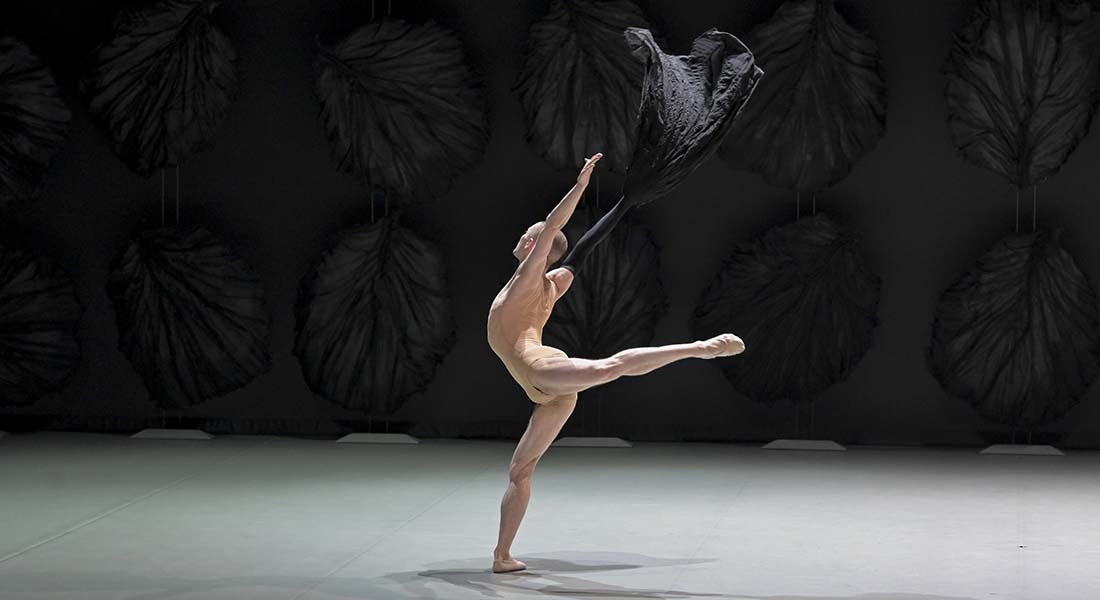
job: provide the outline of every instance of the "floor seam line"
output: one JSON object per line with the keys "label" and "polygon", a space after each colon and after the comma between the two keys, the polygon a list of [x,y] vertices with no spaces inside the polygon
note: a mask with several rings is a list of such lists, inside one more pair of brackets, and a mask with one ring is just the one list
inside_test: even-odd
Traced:
{"label": "floor seam line", "polygon": [[20,556],[70,534],[150,497],[177,486],[206,472],[240,455],[255,446],[250,446],[223,459],[204,469],[198,470],[184,477],[168,483],[121,504],[100,513],[62,531],[6,555],[0,557],[0,564]]}

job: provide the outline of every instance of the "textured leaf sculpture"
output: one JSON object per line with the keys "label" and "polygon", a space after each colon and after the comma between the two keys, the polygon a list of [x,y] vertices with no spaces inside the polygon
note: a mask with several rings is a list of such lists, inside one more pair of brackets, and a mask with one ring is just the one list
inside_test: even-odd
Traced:
{"label": "textured leaf sculpture", "polygon": [[857,234],[841,228],[821,212],[814,216],[771,229],[760,238],[737,247],[731,257],[725,260],[715,281],[705,291],[693,317],[693,332],[699,339],[730,331],[745,339],[747,351],[734,359],[717,359],[715,363],[737,390],[757,401],[770,405],[785,398],[800,403],[812,401],[815,395],[847,377],[872,344],[881,279],[872,272],[864,259]]}
{"label": "textured leaf sculpture", "polygon": [[71,280],[60,268],[37,260],[23,250],[0,247],[0,405],[23,405],[31,403],[43,395],[61,389],[79,364],[80,348],[75,336],[81,309]]}
{"label": "textured leaf sculpture", "polygon": [[339,405],[374,416],[389,416],[413,394],[428,386],[437,366],[453,344],[455,326],[447,293],[444,260],[438,248],[397,224],[396,218],[388,217],[371,224],[348,229],[301,284],[297,308],[297,334],[294,352],[298,356],[308,385],[315,393]]}
{"label": "textured leaf sculpture", "polygon": [[634,205],[645,204],[669,192],[715,151],[754,89],[763,73],[756,65],[752,53],[735,36],[712,29],[695,39],[690,54],[682,56],[665,54],[658,46],[648,30],[630,27],[624,34],[634,54],[646,66],[634,150],[624,184],[624,193]]}
{"label": "textured leaf sculpture", "polygon": [[31,199],[37,192],[50,160],[66,139],[71,113],[60,97],[60,91],[49,69],[22,42],[11,36],[2,36],[0,40],[0,209],[13,202]]}
{"label": "textured leaf sculpture", "polygon": [[144,381],[152,401],[162,408],[182,408],[239,389],[270,368],[269,341],[269,320],[262,283],[251,267],[207,230],[197,227],[166,227],[139,232],[127,249],[113,261],[107,290],[117,313],[120,349]]}
{"label": "textured leaf sculpture", "polygon": [[360,27],[333,47],[321,49],[316,90],[322,105],[321,114],[333,155],[341,170],[359,176],[368,186],[383,188],[401,196],[432,197],[448,191],[454,179],[478,162],[488,141],[487,116],[480,78],[469,68],[459,37],[434,23],[412,24],[397,19],[384,19]]}
{"label": "textured leaf sculpture", "polygon": [[1087,279],[1060,244],[1061,230],[1039,231],[1029,234],[1013,234],[1001,239],[941,297],[936,310],[928,361],[931,369],[946,391],[971,403],[988,420],[1028,430],[1063,415],[1076,404],[1097,375],[1100,355],[1100,335],[1096,297]]}
{"label": "textured leaf sculpture", "polygon": [[632,0],[552,0],[548,14],[532,26],[526,59],[517,88],[525,112],[529,139],[541,154],[558,168],[577,168],[596,151],[604,153],[603,166],[613,171],[624,172],[631,157],[644,68],[633,56],[622,35],[627,27],[649,27],[639,7]]}
{"label": "textured leaf sculpture", "polygon": [[1097,106],[1097,77],[1096,12],[1088,3],[1075,0],[979,0],[969,23],[959,32],[946,64],[948,122],[954,144],[970,162],[1001,174],[1018,188],[1030,187],[1058,171],[1086,133]]}
{"label": "textured leaf sculpture", "polygon": [[216,0],[163,0],[138,8],[124,8],[115,16],[114,38],[99,48],[81,82],[84,94],[89,97],[91,114],[106,127],[113,140],[115,151],[133,171],[144,176],[159,168],[180,163],[190,154],[205,147],[221,125],[236,89],[235,52],[229,39],[211,24],[210,15],[217,4]]}
{"label": "textured leaf sculpture", "polygon": [[872,148],[884,133],[887,91],[881,75],[880,58],[875,40],[851,27],[836,10],[832,0],[791,0],[781,5],[772,19],[754,29],[747,39],[759,64],[767,73],[722,146],[721,155],[734,166],[758,173],[772,185],[800,191],[817,191],[847,176],[855,162]]}
{"label": "textured leaf sculpture", "polygon": [[[573,357],[602,358],[627,348],[648,345],[652,340],[657,323],[667,312],[668,306],[666,294],[659,278],[659,250],[648,230],[629,214],[592,253],[567,293],[557,303],[544,332],[544,340],[547,344],[561,349]],[[576,212],[566,229],[567,238],[577,240],[604,213],[589,206]]]}

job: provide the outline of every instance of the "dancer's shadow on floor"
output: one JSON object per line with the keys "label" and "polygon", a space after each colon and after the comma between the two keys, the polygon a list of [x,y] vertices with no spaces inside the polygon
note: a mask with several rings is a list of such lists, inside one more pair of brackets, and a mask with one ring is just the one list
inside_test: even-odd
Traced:
{"label": "dancer's shadow on floor", "polygon": [[528,566],[526,572],[507,574],[493,574],[482,566],[485,561],[481,558],[444,563],[453,567],[389,574],[384,577],[415,597],[445,600],[453,596],[444,588],[426,585],[425,580],[440,581],[496,599],[509,599],[524,596],[544,595],[562,598],[613,600],[705,598],[721,598],[731,600],[977,600],[970,597],[933,595],[909,593],[867,593],[849,596],[781,595],[755,595],[731,593],[695,592],[677,589],[654,589],[634,588],[593,581],[580,577],[576,573],[617,571],[661,566],[682,566],[715,562],[715,559],[664,559],[635,554],[611,553],[570,553],[561,553],[575,559],[580,556],[579,562],[543,555],[524,559]]}
{"label": "dancer's shadow on floor", "polygon": [[545,594],[564,598],[573,597],[609,599],[655,599],[728,597],[722,594],[661,589],[637,589],[589,580],[573,574],[580,573],[617,571],[653,567],[680,566],[713,562],[715,559],[665,559],[636,554],[610,553],[572,553],[567,554],[574,559],[579,555],[583,558],[576,562],[548,555],[524,557],[528,570],[520,573],[495,574],[486,568],[484,558],[450,561],[440,564],[441,568],[388,574],[384,577],[406,591],[428,598],[446,598],[450,596],[430,584],[442,582],[492,598],[511,598],[519,594]]}
{"label": "dancer's shadow on floor", "polygon": [[116,571],[53,570],[31,573],[5,573],[0,580],[0,598],[19,597],[23,594],[62,593],[78,596],[110,591],[127,600],[168,600],[182,596],[220,599],[237,597],[244,590],[254,596],[259,588],[293,590],[296,598],[313,591],[327,596],[368,600],[407,598],[421,600],[450,600],[461,594],[457,588],[475,592],[486,597],[508,599],[546,594],[562,598],[643,599],[725,597],[719,594],[664,590],[635,589],[592,581],[572,574],[706,563],[713,559],[663,559],[634,554],[580,553],[581,559],[576,562],[544,555],[528,559],[529,572],[508,574],[492,574],[484,557],[429,564],[429,570],[398,572],[373,577],[250,575],[215,578],[145,575]]}
{"label": "dancer's shadow on floor", "polygon": [[0,579],[0,598],[20,597],[24,594],[71,592],[74,597],[107,591],[124,593],[116,596],[130,600],[165,600],[182,596],[213,599],[235,598],[246,590],[248,595],[255,596],[261,587],[298,591],[295,599],[312,591],[334,597],[370,600],[413,598],[420,600],[451,600],[457,597],[469,597],[471,592],[489,598],[510,600],[514,598],[546,596],[560,598],[616,600],[703,598],[724,598],[732,600],[975,600],[974,598],[906,593],[867,593],[848,596],[786,595],[759,595],[625,587],[586,579],[579,574],[710,563],[715,559],[665,559],[636,554],[608,553],[562,553],[573,560],[566,560],[550,554],[527,558],[528,572],[500,575],[491,573],[484,557],[430,564],[428,570],[397,572],[373,577],[249,575],[214,578],[144,575],[112,571],[51,570],[31,573],[7,572]]}

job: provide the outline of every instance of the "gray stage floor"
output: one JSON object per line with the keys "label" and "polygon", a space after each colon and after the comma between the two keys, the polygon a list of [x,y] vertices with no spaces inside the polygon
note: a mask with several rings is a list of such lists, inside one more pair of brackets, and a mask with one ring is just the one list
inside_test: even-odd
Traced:
{"label": "gray stage floor", "polygon": [[536,471],[533,501],[514,551],[532,567],[523,575],[493,575],[488,571],[511,444],[499,442],[428,441],[417,447],[339,445],[329,441],[227,436],[208,442],[133,440],[124,436],[44,433],[0,440],[0,599],[157,600],[467,598],[721,598],[787,600],[1088,600],[1100,598],[1100,453],[1074,453],[1062,458],[981,456],[973,450],[854,449],[844,454],[789,453],[722,445],[639,445],[630,449],[552,449]]}

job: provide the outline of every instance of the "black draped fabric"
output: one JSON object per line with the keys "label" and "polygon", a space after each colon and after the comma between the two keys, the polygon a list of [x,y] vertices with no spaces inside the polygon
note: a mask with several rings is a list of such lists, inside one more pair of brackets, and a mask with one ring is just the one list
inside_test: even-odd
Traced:
{"label": "black draped fabric", "polygon": [[316,90],[322,106],[321,115],[333,155],[341,170],[356,176],[368,187],[379,187],[401,197],[431,198],[447,192],[456,178],[480,161],[488,141],[488,121],[482,81],[468,63],[461,41],[455,33],[432,22],[416,24],[394,19],[384,19],[361,26],[334,46],[320,49]]}
{"label": "black draped fabric", "polygon": [[601,168],[624,173],[631,158],[644,68],[633,56],[622,35],[627,27],[649,27],[640,8],[632,0],[552,0],[546,16],[533,25],[523,69],[516,87],[525,112],[529,140],[537,150],[558,168],[576,169],[596,151],[604,153]]}
{"label": "black draped fabric", "polygon": [[[562,349],[571,356],[587,358],[603,358],[627,348],[647,345],[652,341],[657,323],[668,311],[667,297],[659,277],[659,249],[647,228],[629,215],[620,226],[614,229],[608,239],[594,249],[587,261],[582,274],[577,276],[566,295],[558,301],[544,332],[544,341],[549,345]],[[564,231],[569,239],[576,239],[602,216],[603,211],[589,205],[577,211]]]}
{"label": "black draped fabric", "polygon": [[715,280],[705,291],[694,313],[692,328],[695,337],[702,339],[730,331],[745,340],[746,352],[734,358],[713,360],[736,389],[756,401],[770,405],[785,399],[798,403],[811,402],[818,393],[847,378],[872,345],[874,328],[878,325],[877,311],[881,281],[868,267],[858,234],[838,226],[822,212],[772,229],[750,243],[739,245],[723,263]]}
{"label": "black draped fabric", "polygon": [[1097,107],[1100,71],[1098,64],[1097,10],[1088,3],[1075,0],[979,0],[967,25],[958,33],[945,66],[948,121],[953,143],[968,161],[1002,175],[1017,188],[1031,187],[1057,172],[1087,132]]}
{"label": "black draped fabric", "polygon": [[105,126],[114,141],[115,151],[134,172],[147,176],[160,167],[180,164],[190,154],[207,146],[223,122],[236,90],[235,51],[229,39],[212,24],[210,17],[218,0],[162,0],[140,7],[121,9],[114,19],[113,39],[98,48],[81,82],[92,115]]}
{"label": "black draped fabric", "polygon": [[269,314],[265,304],[263,283],[250,266],[206,229],[193,227],[164,227],[140,231],[126,249],[113,262],[107,289],[116,311],[119,333],[119,347],[143,380],[154,404],[165,409],[183,408],[239,389],[270,368],[269,339]]}
{"label": "black draped fabric", "polygon": [[930,368],[946,391],[970,403],[984,418],[1020,429],[1030,429],[1058,418],[1076,405],[1098,374],[1100,355],[1100,334],[1096,296],[1089,282],[1060,244],[1061,229],[1052,231],[1041,230],[1028,234],[1012,234],[999,240],[969,271],[945,291],[936,307],[928,358]]}
{"label": "black draped fabric", "polygon": [[80,361],[81,354],[76,332],[82,308],[75,294],[73,283],[64,271],[50,262],[37,259],[24,250],[0,246],[0,405],[24,405],[32,403],[44,394],[59,390],[67,383]]}
{"label": "black draped fabric", "polygon": [[454,343],[455,325],[447,288],[445,262],[439,248],[398,224],[398,217],[388,217],[343,231],[313,270],[301,282],[296,310],[297,334],[294,349],[309,387],[318,395],[334,403],[373,416],[390,416],[412,395],[426,387],[434,376],[437,367]]}
{"label": "black draped fabric", "polygon": [[768,183],[788,189],[810,192],[824,188],[847,176],[855,162],[875,146],[884,133],[887,97],[877,45],[869,35],[856,30],[838,13],[832,0],[791,0],[782,4],[770,20],[754,29],[746,39],[767,74],[725,140],[720,153],[733,166],[761,174]]}
{"label": "black draped fabric", "polygon": [[60,91],[49,69],[23,42],[11,36],[2,36],[0,40],[0,210],[10,203],[31,199],[37,193],[50,160],[66,139],[71,112],[60,97]]}
{"label": "black draped fabric", "polygon": [[710,30],[695,39],[690,54],[681,56],[663,53],[648,30],[629,27],[624,33],[634,55],[646,65],[634,151],[624,184],[624,195],[633,206],[644,204],[668,193],[716,150],[763,74],[749,49],[734,36],[717,30]]}

